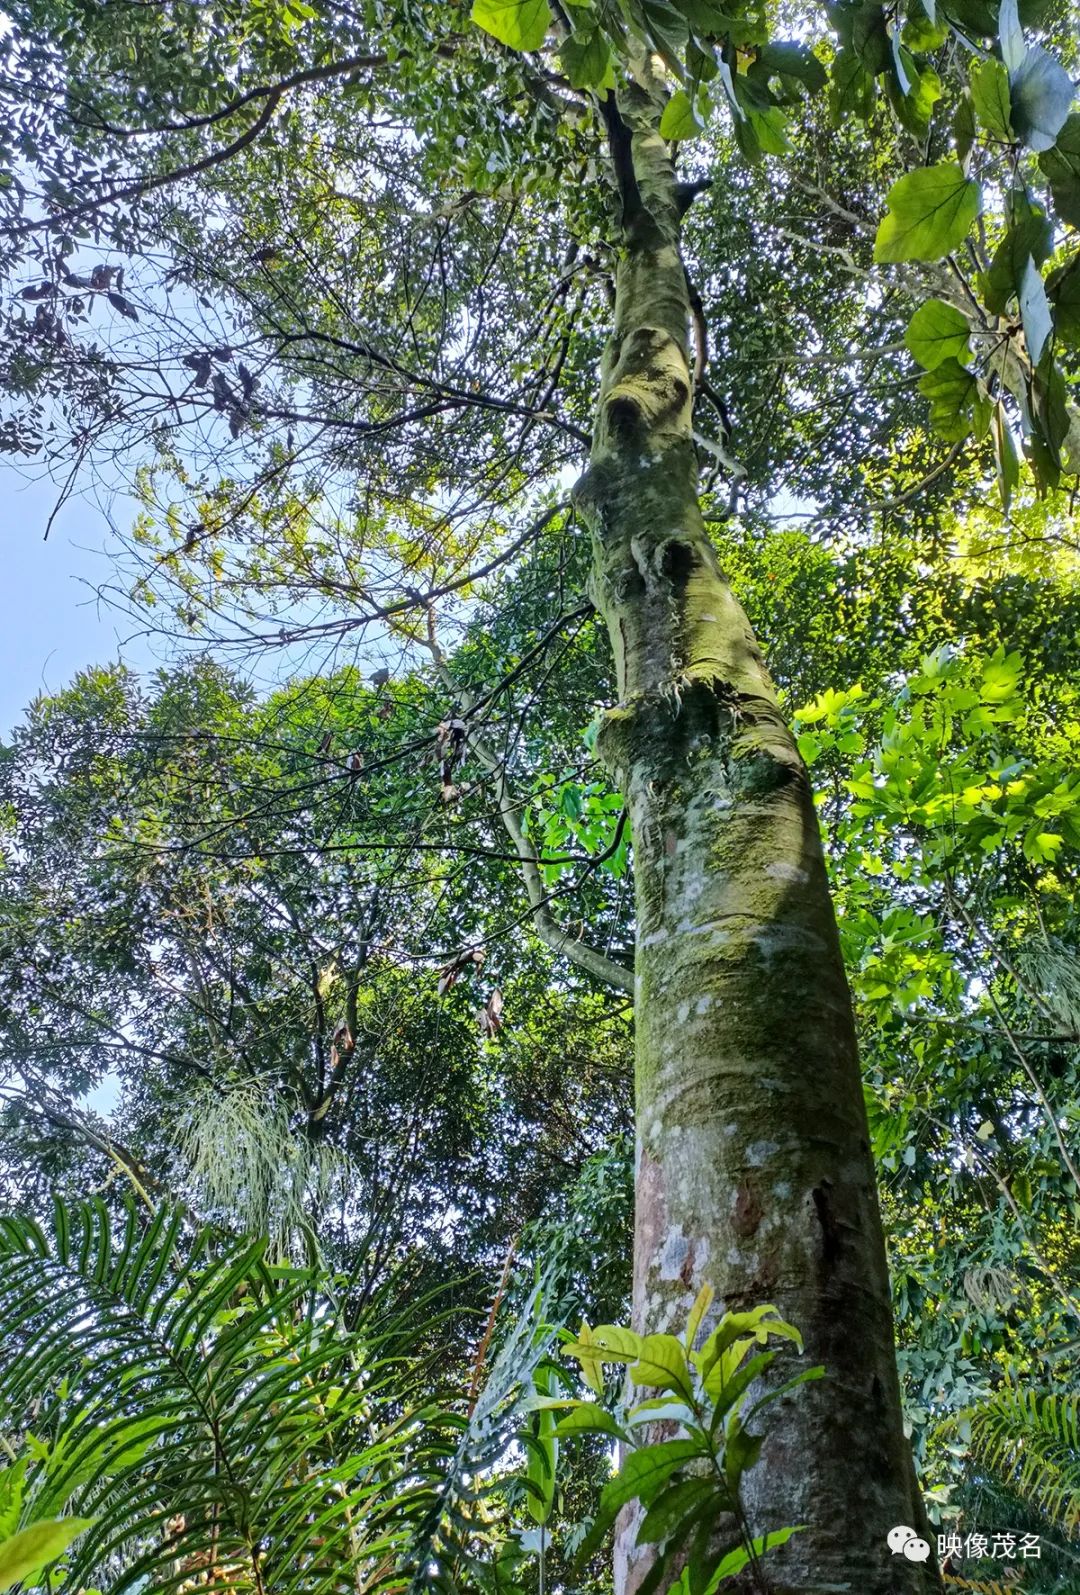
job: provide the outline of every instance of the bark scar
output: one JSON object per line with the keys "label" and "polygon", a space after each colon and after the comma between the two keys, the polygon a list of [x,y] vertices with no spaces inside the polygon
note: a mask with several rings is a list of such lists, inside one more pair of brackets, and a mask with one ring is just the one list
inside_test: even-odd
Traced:
{"label": "bark scar", "polygon": [[831,1206],[830,1197],[832,1182],[824,1179],[819,1187],[812,1188],[812,1197],[822,1231],[822,1261],[826,1272],[830,1272],[839,1254],[841,1245],[840,1235]]}

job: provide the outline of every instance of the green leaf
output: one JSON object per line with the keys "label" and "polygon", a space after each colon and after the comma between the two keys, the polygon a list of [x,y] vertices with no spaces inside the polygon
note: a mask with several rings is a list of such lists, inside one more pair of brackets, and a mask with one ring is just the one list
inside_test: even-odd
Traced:
{"label": "green leaf", "polygon": [[1061,447],[1069,433],[1070,425],[1067,387],[1060,368],[1046,355],[1036,368],[1031,386],[1036,423],[1053,462],[1060,462]]}
{"label": "green leaf", "polygon": [[[554,1506],[557,1462],[559,1447],[556,1425],[556,1412],[549,1407],[530,1414],[528,1431],[521,1437],[527,1444],[526,1479],[532,1487],[527,1494],[527,1507],[534,1520],[541,1525],[548,1521]],[[554,1378],[550,1370],[541,1370],[536,1376],[538,1388],[549,1389]]]}
{"label": "green leaf", "polygon": [[1003,405],[999,402],[993,410],[992,431],[998,486],[1004,512],[1008,512],[1013,492],[1019,482],[1019,460]]}
{"label": "green leaf", "polygon": [[741,1398],[751,1383],[765,1372],[775,1360],[777,1352],[767,1351],[757,1354],[739,1368],[730,1378],[724,1379],[724,1358],[720,1359],[704,1380],[704,1390],[715,1403],[709,1425],[714,1432],[718,1420],[738,1405]]}
{"label": "green leaf", "polygon": [[909,16],[902,29],[902,41],[908,50],[920,54],[924,54],[937,49],[946,41],[949,31],[947,26],[921,9],[917,14]]}
{"label": "green leaf", "polygon": [[660,1487],[684,1464],[702,1455],[701,1443],[691,1439],[678,1439],[641,1447],[628,1454],[619,1473],[605,1485],[601,1498],[603,1513],[616,1512],[633,1499],[651,1501]]}
{"label": "green leaf", "polygon": [[1011,102],[1008,72],[1002,63],[991,57],[973,64],[970,71],[970,85],[973,104],[980,126],[994,138],[1011,142],[1015,136],[1010,118]]}
{"label": "green leaf", "polygon": [[[740,1545],[727,1554],[716,1568],[701,1595],[713,1595],[719,1584],[741,1572],[750,1561],[750,1553],[744,1546]],[[807,1525],[794,1525],[754,1538],[751,1543],[754,1555],[759,1557],[787,1543],[793,1535],[804,1530]]]}
{"label": "green leaf", "polygon": [[1053,329],[1053,323],[1043,280],[1032,259],[1029,255],[1022,269],[1018,292],[1018,298],[1025,338],[1032,362],[1038,365]]}
{"label": "green leaf", "polygon": [[1080,347],[1080,256],[1075,258],[1052,272],[1046,283],[1047,294],[1054,306],[1054,321],[1056,333],[1061,339],[1075,347]]}
{"label": "green leaf", "polygon": [[893,73],[885,79],[887,93],[900,122],[907,130],[922,138],[928,130],[934,106],[942,93],[941,80],[932,68],[926,67],[920,70],[910,52],[900,44],[893,34]]}
{"label": "green leaf", "polygon": [[971,431],[971,414],[977,391],[976,377],[951,356],[921,377],[918,384],[920,390],[930,401],[930,422],[935,431],[951,441],[959,441]]}
{"label": "green leaf", "polygon": [[703,1378],[707,1378],[713,1367],[728,1348],[744,1337],[749,1337],[747,1344],[757,1343],[765,1346],[770,1335],[788,1339],[802,1349],[802,1337],[797,1328],[779,1318],[776,1307],[771,1304],[764,1304],[759,1307],[742,1313],[726,1313],[699,1351],[692,1354],[692,1360]]}
{"label": "green leaf", "polygon": [[867,70],[875,76],[887,69],[890,47],[884,7],[871,0],[864,0],[853,8],[850,30],[850,42]]}
{"label": "green leaf", "polygon": [[72,1517],[38,1522],[33,1524],[0,1543],[0,1592],[8,1590],[16,1583],[30,1581],[32,1575],[60,1557],[80,1534],[92,1524],[92,1519]]}
{"label": "green leaf", "polygon": [[1009,224],[1005,235],[996,249],[989,269],[982,279],[983,293],[987,307],[994,315],[1005,315],[1010,300],[1019,294],[1029,257],[1039,267],[1046,260],[1052,247],[1053,226],[1042,211],[1030,205],[1025,198],[1015,198],[1011,192],[1006,201],[1006,213]]}
{"label": "green leaf", "polygon": [[941,259],[961,244],[981,207],[982,195],[979,183],[965,177],[958,163],[945,162],[932,167],[917,169],[905,175],[892,186],[887,197],[889,212],[879,224],[875,245],[875,260],[881,263],[914,260],[933,261]]}
{"label": "green leaf", "polygon": [[968,356],[969,325],[963,314],[954,307],[940,300],[933,299],[920,306],[915,313],[905,333],[905,343],[915,360],[926,370],[933,370],[949,356],[963,362]]}
{"label": "green leaf", "polygon": [[715,1297],[715,1289],[710,1283],[704,1283],[699,1290],[688,1316],[684,1339],[687,1350],[692,1348],[701,1324]]}
{"label": "green leaf", "polygon": [[958,100],[952,123],[951,132],[958,160],[963,170],[967,172],[969,159],[976,135],[976,122],[973,102],[970,92],[964,92]]}
{"label": "green leaf", "polygon": [[1032,150],[1043,152],[1052,148],[1065,124],[1074,98],[1073,82],[1060,63],[1040,46],[1031,46],[1019,68],[1010,78],[1012,123],[1019,135]]}
{"label": "green leaf", "polygon": [[613,1416],[597,1403],[584,1402],[576,1403],[557,1423],[555,1433],[560,1437],[589,1432],[597,1432],[606,1433],[617,1437],[621,1435],[621,1431]]}
{"label": "green leaf", "polygon": [[519,51],[536,50],[542,45],[552,21],[552,16],[548,0],[473,0],[471,20],[506,46]]}
{"label": "green leaf", "polygon": [[788,117],[780,106],[763,107],[749,106],[746,110],[746,119],[735,124],[736,139],[749,159],[754,160],[765,154],[779,155],[788,152],[791,147],[786,130]]}
{"label": "green leaf", "polygon": [[804,1384],[826,1377],[825,1365],[816,1365],[803,1370],[773,1389],[769,1391],[754,1404],[747,1415],[747,1421],[751,1421],[756,1413],[774,1401],[781,1398],[792,1390]]}
{"label": "green leaf", "polygon": [[660,135],[665,139],[682,141],[694,138],[704,131],[703,125],[696,116],[693,105],[686,91],[679,89],[671,97],[664,109],[659,126]]}
{"label": "green leaf", "polygon": [[631,1330],[618,1326],[604,1325],[591,1329],[584,1322],[578,1340],[563,1346],[564,1355],[575,1357],[580,1361],[587,1381],[599,1394],[603,1388],[598,1366],[605,1361],[631,1363],[638,1360],[644,1338]]}
{"label": "green leaf", "polygon": [[733,1493],[737,1491],[743,1474],[756,1465],[760,1457],[765,1436],[750,1433],[735,1416],[730,1422],[724,1450],[724,1472],[729,1486]]}
{"label": "green leaf", "polygon": [[833,64],[830,82],[830,113],[833,124],[839,127],[848,115],[862,121],[867,121],[872,113],[876,99],[876,88],[873,75],[869,72],[855,50],[850,45],[844,45],[838,53]]}
{"label": "green leaf", "polygon": [[827,80],[827,73],[821,62],[808,46],[788,41],[775,41],[761,47],[750,73],[768,76],[774,75],[798,80],[811,92],[817,92],[824,88]]}
{"label": "green leaf", "polygon": [[998,34],[1004,65],[1010,73],[1019,69],[1025,57],[1026,48],[1019,17],[1017,0],[1002,0],[998,17]]}
{"label": "green leaf", "polygon": [[603,1357],[593,1340],[593,1332],[587,1322],[583,1320],[578,1336],[578,1341],[563,1346],[563,1354],[577,1358],[581,1365],[582,1375],[587,1385],[598,1395],[604,1395]]}
{"label": "green leaf", "polygon": [[570,83],[576,88],[614,88],[615,81],[611,63],[611,52],[607,40],[599,27],[594,27],[585,33],[572,35],[560,45],[560,59]]}
{"label": "green leaf", "polygon": [[1069,116],[1059,132],[1055,147],[1040,154],[1039,165],[1049,183],[1056,211],[1060,219],[1080,228],[1080,113]]}
{"label": "green leaf", "polygon": [[656,1496],[637,1532],[636,1541],[638,1545],[652,1544],[676,1536],[682,1537],[688,1524],[705,1506],[719,1514],[724,1505],[716,1501],[716,1485],[712,1480],[705,1478],[691,1478],[679,1481]]}
{"label": "green leaf", "polygon": [[688,1398],[692,1393],[690,1375],[683,1346],[676,1337],[666,1334],[651,1334],[643,1338],[638,1361],[629,1370],[632,1381],[637,1385],[675,1391]]}

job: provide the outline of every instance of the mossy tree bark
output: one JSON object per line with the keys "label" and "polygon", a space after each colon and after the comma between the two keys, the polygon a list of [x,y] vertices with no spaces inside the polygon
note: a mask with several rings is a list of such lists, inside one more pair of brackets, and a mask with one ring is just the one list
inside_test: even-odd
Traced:
{"label": "mossy tree bark", "polygon": [[[718,1311],[771,1303],[803,1332],[809,1362],[824,1364],[828,1375],[774,1405],[762,1459],[746,1476],[746,1505],[753,1534],[798,1522],[809,1526],[763,1566],[775,1590],[890,1595],[939,1587],[936,1572],[890,1554],[885,1535],[896,1523],[924,1524],[902,1422],[885,1252],[847,987],[808,778],[750,627],[720,570],[698,506],[688,339],[689,308],[673,168],[650,95],[639,88],[606,109],[624,211],[614,330],[606,352],[590,464],[575,493],[593,535],[593,597],[605,617],[616,658],[619,702],[605,717],[598,745],[627,799],[632,826],[637,908],[636,1004],[637,1138],[634,1317],[638,1329],[678,1331],[702,1282],[715,1286]],[[615,1595],[632,1595],[649,1563],[629,1516],[619,1526]]]}

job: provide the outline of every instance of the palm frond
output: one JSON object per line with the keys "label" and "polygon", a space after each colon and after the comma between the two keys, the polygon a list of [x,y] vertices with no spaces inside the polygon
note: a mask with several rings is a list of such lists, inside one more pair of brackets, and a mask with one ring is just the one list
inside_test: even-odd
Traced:
{"label": "palm frond", "polygon": [[1009,1382],[988,1399],[960,1415],[969,1427],[971,1449],[980,1462],[1024,1499],[1034,1504],[1071,1537],[1080,1529],[1080,1394],[1062,1395],[1022,1388]]}
{"label": "palm frond", "polygon": [[313,1268],[270,1267],[263,1241],[218,1245],[207,1230],[190,1237],[180,1210],[162,1210],[148,1223],[132,1208],[122,1231],[115,1234],[103,1203],[71,1210],[58,1203],[51,1236],[27,1219],[0,1219],[0,1430],[31,1442],[36,1461],[21,1510],[26,1522],[63,1510],[95,1519],[70,1554],[72,1588],[105,1583],[115,1595],[134,1589],[177,1590],[197,1576],[201,1587],[251,1590],[257,1595],[303,1595],[400,1587],[396,1573],[423,1508],[413,1499],[424,1429],[401,1403],[401,1368],[361,1334],[345,1334]]}

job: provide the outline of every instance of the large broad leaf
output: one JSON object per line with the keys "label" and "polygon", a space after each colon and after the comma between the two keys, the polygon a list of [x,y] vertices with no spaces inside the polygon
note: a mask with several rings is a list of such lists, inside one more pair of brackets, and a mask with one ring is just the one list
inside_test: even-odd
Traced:
{"label": "large broad leaf", "polygon": [[1058,217],[1080,228],[1080,114],[1070,115],[1059,132],[1054,148],[1041,154],[1039,164],[1049,183]]}
{"label": "large broad leaf", "polygon": [[552,21],[548,0],[474,0],[471,13],[472,21],[508,47],[521,51],[535,50],[541,46]]}
{"label": "large broad leaf", "polygon": [[23,1581],[61,1556],[73,1542],[92,1523],[90,1519],[72,1517],[34,1523],[0,1544],[0,1591],[6,1591],[15,1584]]}
{"label": "large broad leaf", "polygon": [[1080,258],[1076,258],[1052,273],[1046,284],[1048,295],[1054,306],[1054,316],[1055,330],[1060,338],[1075,348],[1080,347]]}
{"label": "large broad leaf", "polygon": [[921,138],[928,130],[935,104],[942,96],[942,85],[937,73],[928,67],[920,68],[909,51],[899,44],[894,33],[893,71],[884,79],[887,94],[902,125],[910,132]]}
{"label": "large broad leaf", "polygon": [[825,86],[827,76],[825,68],[808,46],[788,41],[776,41],[762,47],[758,52],[756,61],[750,69],[751,73],[770,77],[774,75],[794,79],[800,82],[811,92],[817,92]]}
{"label": "large broad leaf", "polygon": [[703,126],[695,114],[692,103],[685,90],[679,89],[673,94],[665,107],[661,118],[659,130],[663,138],[674,140],[686,140],[698,136],[703,130]]}
{"label": "large broad leaf", "polygon": [[636,1385],[675,1391],[689,1397],[691,1390],[690,1374],[683,1345],[673,1336],[662,1333],[644,1336],[638,1361],[630,1368],[630,1377]]}
{"label": "large broad leaf", "polygon": [[889,211],[879,225],[875,245],[875,260],[879,262],[901,262],[911,260],[935,261],[943,258],[962,242],[981,207],[981,189],[978,183],[965,177],[958,163],[947,162],[931,167],[917,169],[898,180],[890,190],[887,199]]}
{"label": "large broad leaf", "polygon": [[1062,371],[1047,354],[1035,370],[1031,389],[1036,422],[1051,459],[1055,464],[1060,461],[1062,446],[1068,437],[1070,428],[1067,387]]}
{"label": "large broad leaf", "polygon": [[605,36],[597,26],[584,33],[572,35],[560,45],[560,58],[569,81],[576,88],[615,88],[614,74],[611,68],[611,52]]}
{"label": "large broad leaf", "polygon": [[849,115],[863,121],[868,120],[873,111],[876,98],[876,88],[874,79],[852,46],[844,45],[834,60],[830,83],[830,113],[834,125],[840,126]]}
{"label": "large broad leaf", "polygon": [[681,1467],[701,1457],[703,1448],[692,1439],[677,1439],[643,1447],[628,1454],[619,1473],[605,1485],[601,1497],[601,1516],[610,1521],[624,1505],[635,1498],[650,1503],[661,1486]]}
{"label": "large broad leaf", "polygon": [[1033,364],[1038,363],[1054,328],[1044,283],[1030,255],[1023,265],[1018,291],[1018,297],[1026,344]]}
{"label": "large broad leaf", "polygon": [[962,313],[954,307],[940,300],[934,299],[922,305],[915,313],[905,333],[905,344],[917,362],[926,370],[933,370],[949,357],[964,362],[968,353],[969,324]]}
{"label": "large broad leaf", "polygon": [[1011,100],[1008,74],[1003,64],[992,57],[972,65],[970,73],[971,96],[980,125],[992,138],[1010,141],[1015,137],[1011,121]]}
{"label": "large broad leaf", "polygon": [[1074,96],[1072,81],[1060,63],[1041,47],[1033,46],[1027,52],[1021,65],[1010,79],[1011,107],[1011,120],[1018,134],[1032,150],[1045,151],[1053,147],[1067,119]]}
{"label": "large broad leaf", "polygon": [[931,410],[930,421],[935,431],[951,441],[957,441],[966,436],[971,429],[971,411],[976,397],[977,385],[975,376],[959,364],[955,358],[948,358],[922,376],[918,384],[920,391],[930,400]]}
{"label": "large broad leaf", "polygon": [[992,422],[992,432],[998,484],[1003,508],[1007,514],[1010,505],[1012,494],[1019,481],[1019,462],[1009,423],[1003,405],[999,402],[995,407]]}
{"label": "large broad leaf", "polygon": [[1010,72],[1018,70],[1024,60],[1026,49],[1019,17],[1017,0],[1002,0],[998,17],[998,33],[1003,61]]}
{"label": "large broad leaf", "polygon": [[1030,258],[1038,268],[1046,261],[1052,247],[1052,225],[1042,212],[1030,208],[1011,224],[996,250],[989,269],[982,279],[983,295],[987,307],[994,315],[1005,315],[1010,299],[1019,296],[1026,266]]}

